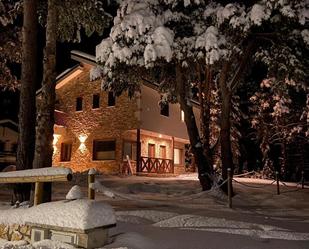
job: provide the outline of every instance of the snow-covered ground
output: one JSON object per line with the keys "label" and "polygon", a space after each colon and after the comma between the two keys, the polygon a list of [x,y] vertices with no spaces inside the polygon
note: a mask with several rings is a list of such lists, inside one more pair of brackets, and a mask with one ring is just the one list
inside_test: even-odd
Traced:
{"label": "snow-covered ground", "polygon": [[[309,188],[301,189],[294,184],[280,186],[281,194],[277,196],[275,184],[269,185],[273,181],[240,178],[234,184],[236,194],[233,198],[233,209],[227,208],[226,197],[217,191],[211,191],[201,194],[196,175],[192,175],[170,178],[159,178],[102,176],[96,177],[106,189],[114,191],[116,198],[109,198],[100,193],[96,193],[96,199],[105,201],[113,206],[116,211],[117,227],[111,230],[111,243],[104,248],[167,249],[250,249],[264,248],[297,249],[309,249]],[[71,184],[57,183],[53,189],[55,200],[63,199],[72,185],[79,184],[86,196],[86,174],[77,176]],[[8,205],[2,202],[0,208],[7,209]],[[6,197],[1,190],[0,195],[4,198]]]}

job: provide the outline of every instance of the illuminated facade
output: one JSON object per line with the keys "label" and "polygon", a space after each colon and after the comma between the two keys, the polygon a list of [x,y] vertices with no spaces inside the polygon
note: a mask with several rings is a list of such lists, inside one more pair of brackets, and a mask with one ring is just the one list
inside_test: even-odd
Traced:
{"label": "illuminated facade", "polygon": [[57,84],[56,88],[57,100],[55,115],[56,123],[54,129],[54,148],[53,165],[69,167],[76,171],[85,171],[92,167],[104,173],[115,174],[123,172],[129,158],[134,173],[141,174],[177,174],[185,172],[185,145],[189,143],[185,125],[183,121],[183,116],[178,104],[170,104],[162,108],[158,104],[161,97],[153,85],[142,85],[140,94],[130,99],[125,93],[116,98],[111,92],[101,91],[101,80],[91,81],[89,76],[91,68],[95,65],[94,58],[81,52],[73,51],[72,58],[79,62],[79,65],[68,70],[57,78]]}

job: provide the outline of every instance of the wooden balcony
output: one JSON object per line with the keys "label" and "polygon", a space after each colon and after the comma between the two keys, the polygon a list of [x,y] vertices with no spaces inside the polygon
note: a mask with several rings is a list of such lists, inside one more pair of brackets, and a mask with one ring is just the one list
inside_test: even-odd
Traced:
{"label": "wooden balcony", "polygon": [[140,164],[138,170],[139,173],[147,173],[166,174],[172,174],[174,173],[174,169],[173,160],[169,159],[155,158],[145,157],[141,157],[140,160]]}

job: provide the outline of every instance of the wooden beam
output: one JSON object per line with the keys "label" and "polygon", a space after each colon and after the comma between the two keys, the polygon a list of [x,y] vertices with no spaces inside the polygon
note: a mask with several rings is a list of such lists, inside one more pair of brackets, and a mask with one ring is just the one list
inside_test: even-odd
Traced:
{"label": "wooden beam", "polygon": [[45,176],[29,176],[11,177],[1,177],[1,174],[0,177],[0,183],[25,183],[44,182],[58,182],[71,181],[72,179],[72,174],[65,174],[61,175]]}
{"label": "wooden beam", "polygon": [[38,205],[42,203],[43,199],[43,184],[45,183],[41,182],[35,182],[35,186],[34,201],[34,205]]}
{"label": "wooden beam", "polygon": [[137,144],[136,151],[136,155],[137,153],[136,158],[137,156],[136,161],[136,172],[140,172],[141,171],[140,167],[141,161],[141,143],[140,139],[141,135],[140,137],[141,133],[140,135],[140,129],[137,129],[136,144]]}

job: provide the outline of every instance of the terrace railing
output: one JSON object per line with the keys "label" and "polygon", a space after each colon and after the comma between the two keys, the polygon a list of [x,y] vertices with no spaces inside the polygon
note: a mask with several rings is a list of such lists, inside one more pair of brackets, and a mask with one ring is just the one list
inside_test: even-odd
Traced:
{"label": "terrace railing", "polygon": [[140,163],[138,171],[140,173],[154,173],[161,174],[174,173],[174,167],[173,160],[169,159],[157,158],[145,157],[141,157]]}

